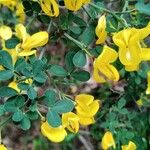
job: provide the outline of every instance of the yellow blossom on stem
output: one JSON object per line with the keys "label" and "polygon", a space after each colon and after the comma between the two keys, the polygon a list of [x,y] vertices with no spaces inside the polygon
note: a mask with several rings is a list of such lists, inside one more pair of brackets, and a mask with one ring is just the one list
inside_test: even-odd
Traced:
{"label": "yellow blossom on stem", "polygon": [[99,57],[95,59],[94,64],[94,71],[93,76],[95,80],[96,81],[100,83],[103,83],[107,81],[107,80],[118,81],[119,79],[119,74],[116,68],[112,65],[109,63],[112,63],[117,59],[118,55],[118,53],[113,49],[107,46],[104,46],[102,53],[98,56]]}
{"label": "yellow blossom on stem", "polygon": [[64,1],[66,8],[72,11],[76,11],[80,9],[81,8],[83,3],[82,0],[64,0]]}
{"label": "yellow blossom on stem", "polygon": [[150,94],[150,71],[148,71],[147,76],[147,85],[146,94]]}
{"label": "yellow blossom on stem", "polygon": [[51,127],[48,123],[47,120],[46,122],[42,122],[41,129],[41,133],[51,141],[54,142],[58,143],[59,142],[63,141],[67,135],[67,133],[63,126],[60,126],[56,128]]}
{"label": "yellow blossom on stem", "polygon": [[116,147],[115,142],[113,136],[111,132],[107,131],[104,135],[102,139],[102,144],[101,142],[102,148],[103,150],[107,150],[112,147],[115,149]]}
{"label": "yellow blossom on stem", "polygon": [[94,116],[97,112],[100,106],[99,105],[99,100],[94,100],[94,97],[92,95],[84,94],[79,94],[81,95],[77,95],[75,99],[75,100],[77,104],[76,108],[77,114],[79,118],[79,123],[82,125],[87,125],[91,124],[95,122],[94,117]]}
{"label": "yellow blossom on stem", "polygon": [[49,16],[53,17],[53,16],[57,17],[59,14],[59,7],[56,1],[57,0],[40,0],[40,3],[41,7],[45,14],[47,14]]}
{"label": "yellow blossom on stem", "polygon": [[121,146],[122,150],[136,150],[136,146],[134,142],[130,141],[129,141],[128,145],[123,145]]}
{"label": "yellow blossom on stem", "polygon": [[7,150],[7,148],[2,144],[0,144],[0,150]]}
{"label": "yellow blossom on stem", "polygon": [[125,29],[119,32],[114,34],[113,39],[114,43],[119,47],[119,58],[122,64],[126,66],[125,67],[126,71],[135,71],[139,69],[139,63],[140,65],[141,61],[145,61],[150,60],[150,48],[142,48],[140,42],[142,40],[146,38],[150,33],[150,22],[146,27],[141,29],[131,28]]}
{"label": "yellow blossom on stem", "polygon": [[1,26],[0,27],[0,38],[5,39],[3,40],[7,40],[11,38],[12,36],[12,31],[10,27],[5,25]]}
{"label": "yellow blossom on stem", "polygon": [[16,34],[16,36],[20,39],[20,43],[16,45],[16,47],[14,49],[10,50],[6,48],[4,42],[3,43],[3,49],[8,51],[12,57],[13,61],[14,64],[18,58],[19,57],[23,57],[30,56],[34,54],[36,54],[36,49],[32,49],[34,48],[41,47],[39,46],[44,46],[48,41],[48,37],[49,37],[47,32],[45,31],[41,31],[30,36],[27,32],[25,26],[21,24],[17,24],[15,28]]}
{"label": "yellow blossom on stem", "polygon": [[67,128],[70,132],[77,133],[79,129],[79,118],[76,114],[72,112],[67,112],[69,113],[64,113],[62,116],[62,122],[63,126]]}
{"label": "yellow blossom on stem", "polygon": [[107,37],[106,26],[106,19],[105,15],[103,15],[99,18],[98,23],[98,24],[95,30],[96,36],[97,34],[98,40],[97,39],[96,44],[100,44],[104,43]]}

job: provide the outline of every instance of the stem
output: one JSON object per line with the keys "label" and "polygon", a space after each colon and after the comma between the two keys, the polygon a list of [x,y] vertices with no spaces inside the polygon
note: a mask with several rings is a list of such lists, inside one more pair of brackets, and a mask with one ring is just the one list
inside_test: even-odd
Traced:
{"label": "stem", "polygon": [[36,19],[37,15],[34,15],[32,19],[30,21],[26,26],[27,31],[28,31],[31,25],[35,19]]}
{"label": "stem", "polygon": [[93,57],[87,49],[87,46],[83,43],[80,42],[72,37],[66,33],[64,33],[64,37],[65,36],[72,41],[83,50],[91,57]]}
{"label": "stem", "polygon": [[83,9],[89,17],[93,20],[93,18],[89,12],[88,12],[84,6],[82,6]]}
{"label": "stem", "polygon": [[38,109],[36,109],[37,112],[41,118],[42,121],[45,121],[45,117],[42,115]]}
{"label": "stem", "polygon": [[10,116],[6,118],[6,120],[1,123],[0,124],[0,128],[2,128],[6,123],[10,121],[12,116]]}
{"label": "stem", "polygon": [[[43,57],[45,53],[46,49],[47,48],[43,47],[39,56],[40,61]],[[47,31],[49,33],[51,28],[52,22],[51,20],[48,26]]]}
{"label": "stem", "polygon": [[110,14],[118,20],[124,27],[128,27],[124,19],[118,16],[112,11],[102,7],[98,6],[93,3],[89,3],[91,6],[101,11],[102,11],[106,12]]}

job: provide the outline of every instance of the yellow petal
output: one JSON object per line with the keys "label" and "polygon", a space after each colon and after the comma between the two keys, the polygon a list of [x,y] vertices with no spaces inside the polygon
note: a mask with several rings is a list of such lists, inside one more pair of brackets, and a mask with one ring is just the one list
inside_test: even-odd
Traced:
{"label": "yellow petal", "polygon": [[147,85],[146,94],[150,94],[150,71],[148,71],[147,76]]}
{"label": "yellow petal", "polygon": [[123,145],[121,146],[122,150],[136,150],[136,146],[134,142],[130,141],[129,141],[128,145]]}
{"label": "yellow petal", "polygon": [[59,7],[56,1],[57,0],[40,0],[40,2],[42,9],[45,13],[46,14],[49,16],[53,16],[57,17],[59,14]]}
{"label": "yellow petal", "polygon": [[103,48],[103,50],[101,54],[99,55],[97,59],[96,59],[98,63],[102,63],[100,62],[106,63],[110,63],[114,62],[117,58],[118,57],[118,53],[113,49],[105,45]]}
{"label": "yellow petal", "polygon": [[113,136],[111,132],[107,131],[104,135],[102,139],[102,143],[101,143],[102,145],[102,149],[106,150],[112,147],[115,149],[116,148],[115,143]]}
{"label": "yellow petal", "polygon": [[12,36],[12,31],[10,27],[4,25],[0,27],[0,38],[5,39],[3,40],[7,40],[11,38]]}
{"label": "yellow petal", "polygon": [[95,123],[94,117],[82,117],[79,115],[78,114],[79,118],[79,122],[80,124],[85,126]]}
{"label": "yellow petal", "polygon": [[16,16],[17,16],[20,23],[24,23],[25,21],[25,14],[23,4],[19,1],[16,6]]}
{"label": "yellow petal", "polygon": [[17,82],[13,81],[9,83],[8,87],[10,87],[17,91],[19,94],[20,92],[20,90],[17,85]]}
{"label": "yellow petal", "polygon": [[86,105],[84,104],[88,105],[92,103],[94,99],[95,98],[91,95],[85,94],[80,94],[75,97],[75,102],[76,100],[77,104],[81,105],[83,104]]}
{"label": "yellow petal", "polygon": [[45,45],[48,41],[48,33],[44,31],[43,31],[36,33],[26,39],[25,43],[22,44],[22,48],[25,50],[30,50],[30,49],[39,47]]}
{"label": "yellow petal", "polygon": [[147,61],[150,60],[150,48],[141,48],[141,58],[143,61]]}
{"label": "yellow petal", "polygon": [[91,2],[91,0],[82,0],[83,5],[84,4],[87,4]]}
{"label": "yellow petal", "polygon": [[18,56],[22,57],[23,56],[30,56],[36,54],[36,50],[32,50],[28,51],[24,50],[20,52],[19,52]]}
{"label": "yellow petal", "polygon": [[136,29],[139,34],[139,39],[141,40],[147,37],[150,33],[150,21],[147,26],[144,28],[140,29]]}
{"label": "yellow petal", "polygon": [[7,148],[2,144],[0,144],[0,150],[7,150]]}
{"label": "yellow petal", "polygon": [[98,24],[95,30],[96,36],[97,34],[98,40],[97,39],[96,44],[101,44],[105,42],[107,36],[106,27],[106,19],[105,15],[103,15],[99,18],[98,23]]}
{"label": "yellow petal", "polygon": [[74,133],[77,133],[79,129],[79,118],[75,113],[69,112],[70,113],[66,113],[62,115],[62,122],[63,126],[64,126],[70,131]]}
{"label": "yellow petal", "polygon": [[41,130],[42,134],[50,140],[50,141],[58,143],[59,142],[63,141],[67,135],[67,133],[65,129],[61,126],[60,126],[56,128],[51,127],[48,123],[49,122],[43,122],[41,126]]}
{"label": "yellow petal", "polygon": [[76,11],[80,9],[81,8],[83,3],[82,4],[82,0],[64,0],[64,1],[66,8],[72,11]]}
{"label": "yellow petal", "polygon": [[26,33],[26,29],[23,24],[18,24],[18,26],[17,24],[15,28],[16,34],[16,36],[24,42],[22,43],[24,43],[28,36],[27,31]]}
{"label": "yellow petal", "polygon": [[143,104],[142,99],[140,99],[136,101],[136,103],[139,107],[143,106]]}

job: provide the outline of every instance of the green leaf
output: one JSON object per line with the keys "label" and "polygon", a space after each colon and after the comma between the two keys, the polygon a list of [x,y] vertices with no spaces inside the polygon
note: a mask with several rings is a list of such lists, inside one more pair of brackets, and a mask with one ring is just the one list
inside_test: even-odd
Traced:
{"label": "green leaf", "polygon": [[82,32],[81,31],[80,27],[76,26],[70,26],[69,28],[72,33],[73,31],[73,33],[78,35]]}
{"label": "green leaf", "polygon": [[12,120],[16,122],[20,122],[23,118],[24,116],[22,111],[20,110],[18,110],[13,114],[12,119]]}
{"label": "green leaf", "polygon": [[83,51],[79,51],[74,55],[73,60],[73,64],[77,67],[81,67],[85,66],[86,62],[86,55]]}
{"label": "green leaf", "polygon": [[39,116],[37,112],[35,110],[34,112],[30,111],[26,113],[27,117],[31,120],[37,120]]}
{"label": "green leaf", "polygon": [[17,108],[15,104],[15,99],[12,98],[12,99],[7,100],[4,105],[4,109],[8,112],[14,112],[18,109]]}
{"label": "green leaf", "polygon": [[15,103],[16,107],[20,108],[23,107],[23,106],[25,102],[25,97],[21,95],[18,95],[15,99]]}
{"label": "green leaf", "polygon": [[146,4],[145,4],[143,0],[138,0],[138,1],[135,6],[136,9],[141,13],[148,15],[150,15],[150,2]]}
{"label": "green leaf", "polygon": [[20,123],[21,127],[23,130],[27,130],[31,127],[31,123],[29,118],[25,115],[24,116]]}
{"label": "green leaf", "polygon": [[73,58],[75,54],[75,52],[74,51],[70,51],[66,54],[65,58],[65,62],[66,68],[70,73],[75,67],[73,63]]}
{"label": "green leaf", "polygon": [[45,103],[49,106],[51,106],[55,104],[57,95],[55,91],[51,89],[48,89],[45,93]]}
{"label": "green leaf", "polygon": [[55,104],[52,108],[52,110],[54,110],[56,112],[61,113],[59,114],[66,113],[72,111],[74,107],[74,103],[70,100],[69,100],[63,99],[65,100],[60,100],[56,103]]}
{"label": "green leaf", "polygon": [[43,71],[44,64],[43,64],[42,60],[35,60],[32,67],[33,71],[34,76],[35,75],[38,74],[42,71]]}
{"label": "green leaf", "polygon": [[40,83],[45,83],[47,79],[47,77],[45,73],[44,72],[40,72],[38,75],[37,73],[35,77],[34,75],[34,80]]}
{"label": "green leaf", "polygon": [[25,62],[24,58],[20,58],[16,61],[15,65],[14,69],[15,67],[15,71],[20,72],[27,66],[26,60]]}
{"label": "green leaf", "polygon": [[4,105],[0,105],[0,116],[2,116],[5,112]]}
{"label": "green leaf", "polygon": [[10,70],[4,70],[0,71],[0,81],[4,81],[12,78],[13,76],[13,72]]}
{"label": "green leaf", "polygon": [[1,87],[0,90],[0,97],[11,97],[17,95],[19,93],[17,91],[9,87]]}
{"label": "green leaf", "polygon": [[72,77],[77,80],[80,81],[85,82],[89,80],[90,78],[90,73],[86,71],[82,70],[80,71],[78,71],[71,73],[71,77]]}
{"label": "green leaf", "polygon": [[20,43],[20,40],[17,38],[12,38],[7,40],[6,39],[5,44],[6,48],[10,49],[14,49],[16,46],[16,45]]}
{"label": "green leaf", "polygon": [[8,69],[12,70],[13,68],[13,63],[12,59],[10,55],[7,51],[0,50],[0,65],[1,65],[7,68]]}
{"label": "green leaf", "polygon": [[56,65],[52,65],[50,69],[49,70],[49,71],[52,75],[62,77],[66,77],[67,76],[67,72],[66,71],[62,66]]}
{"label": "green leaf", "polygon": [[49,124],[50,125],[53,127],[59,127],[61,124],[61,119],[58,113],[53,110],[49,109],[49,110],[46,117]]}
{"label": "green leaf", "polygon": [[36,98],[37,97],[37,93],[33,87],[31,85],[27,91],[27,94],[30,99],[32,100]]}
{"label": "green leaf", "polygon": [[119,109],[123,108],[126,104],[126,100],[123,98],[121,98],[118,102],[118,107]]}
{"label": "green leaf", "polygon": [[30,85],[26,83],[18,83],[18,85],[17,85],[19,89],[24,90],[28,90],[30,87]]}
{"label": "green leaf", "polygon": [[89,45],[94,41],[95,37],[95,27],[92,25],[91,25],[87,26],[87,27],[83,33],[80,37],[79,40],[83,42],[85,45]]}

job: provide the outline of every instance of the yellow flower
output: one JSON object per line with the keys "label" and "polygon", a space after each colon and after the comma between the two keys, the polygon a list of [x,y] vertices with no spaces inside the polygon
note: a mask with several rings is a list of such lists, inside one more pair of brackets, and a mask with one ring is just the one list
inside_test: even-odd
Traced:
{"label": "yellow flower", "polygon": [[143,106],[143,102],[142,99],[140,99],[136,101],[136,103],[139,107]]}
{"label": "yellow flower", "polygon": [[18,58],[19,57],[32,56],[30,55],[36,54],[36,49],[32,49],[35,48],[45,45],[48,41],[48,33],[44,31],[39,31],[41,32],[36,33],[31,36],[27,33],[26,28],[21,24],[17,24],[19,25],[16,25],[15,30],[16,32],[16,36],[20,39],[21,43],[18,44],[15,49],[10,50],[4,47],[6,46],[3,43],[3,49],[7,50],[10,54],[12,56],[13,62],[14,64]]}
{"label": "yellow flower", "polygon": [[107,150],[112,147],[115,149],[116,147],[115,142],[113,136],[111,132],[107,131],[104,135],[102,139],[102,144],[101,142],[102,146],[102,149]]}
{"label": "yellow flower", "polygon": [[47,16],[52,16],[53,18],[53,16],[57,17],[59,14],[59,7],[56,1],[57,0],[40,0],[40,3],[41,7],[45,14],[49,15]]}
{"label": "yellow flower", "polygon": [[79,118],[79,123],[83,125],[87,125],[91,124],[95,122],[94,117],[94,116],[97,112],[99,108],[99,100],[94,100],[94,97],[92,95],[84,94],[79,94],[81,95],[77,95],[75,99],[75,100],[77,104],[76,108],[77,114]]}
{"label": "yellow flower", "polygon": [[147,85],[146,94],[150,94],[150,71],[148,71],[147,76]]}
{"label": "yellow flower", "polygon": [[0,144],[0,150],[7,150],[7,148],[2,144]]}
{"label": "yellow flower", "polygon": [[82,0],[64,0],[64,1],[66,8],[72,11],[76,11],[80,9],[81,8],[83,3]]}
{"label": "yellow flower", "polygon": [[64,127],[65,127],[70,131],[74,133],[77,133],[79,129],[79,118],[76,114],[72,112],[69,112],[62,115],[62,123]]}
{"label": "yellow flower", "polygon": [[122,150],[136,150],[136,146],[134,142],[130,141],[129,141],[128,145],[123,145],[121,146]]}
{"label": "yellow flower", "polygon": [[58,143],[59,142],[63,141],[64,139],[67,135],[67,133],[63,126],[60,126],[56,128],[51,127],[48,123],[47,120],[46,122],[42,122],[41,129],[42,134],[50,140],[50,141]]}
{"label": "yellow flower", "polygon": [[18,92],[19,93],[20,93],[20,89],[19,89],[17,84],[19,84],[15,81],[13,81],[9,83],[8,87],[12,88]]}
{"label": "yellow flower", "polygon": [[16,16],[17,16],[20,23],[24,23],[25,21],[25,14],[23,4],[22,5],[21,1],[19,1],[16,6]]}
{"label": "yellow flower", "polygon": [[1,39],[7,40],[11,38],[12,36],[12,31],[10,27],[3,25],[4,26],[0,26],[0,38],[3,38]]}
{"label": "yellow flower", "polygon": [[10,11],[16,11],[16,16],[17,16],[20,23],[24,23],[25,19],[25,15],[24,8],[21,1],[19,0],[0,0],[0,4],[1,4],[9,8],[10,9],[12,10]]}
{"label": "yellow flower", "polygon": [[109,63],[112,63],[117,59],[118,55],[118,53],[113,49],[107,46],[104,46],[103,51],[98,57],[98,58],[95,59],[94,64],[94,71],[93,75],[95,80],[96,81],[100,83],[103,83],[107,81],[107,79],[114,81],[118,81],[119,79],[119,74],[116,68],[112,65]]}
{"label": "yellow flower", "polygon": [[98,23],[98,24],[95,30],[96,36],[97,34],[98,40],[97,39],[96,44],[100,44],[104,43],[107,37],[106,26],[106,19],[105,15],[103,15],[99,18]]}
{"label": "yellow flower", "polygon": [[82,0],[83,5],[84,4],[87,4],[91,2],[91,0]]}
{"label": "yellow flower", "polygon": [[139,65],[141,62],[142,61],[150,60],[150,48],[142,48],[140,44],[140,41],[147,37],[150,33],[150,22],[146,27],[142,29],[130,28],[123,30],[115,34],[114,33],[113,39],[114,43],[119,47],[119,58],[122,64],[125,65],[125,69],[128,71],[135,71],[139,69]]}

